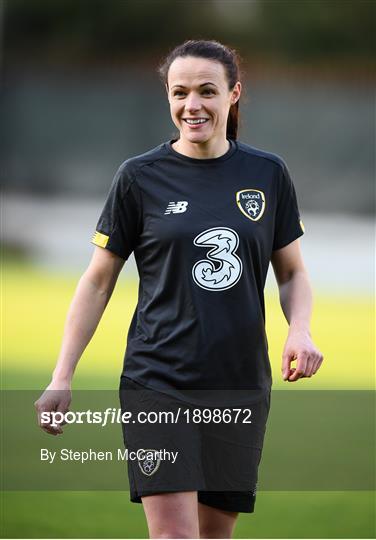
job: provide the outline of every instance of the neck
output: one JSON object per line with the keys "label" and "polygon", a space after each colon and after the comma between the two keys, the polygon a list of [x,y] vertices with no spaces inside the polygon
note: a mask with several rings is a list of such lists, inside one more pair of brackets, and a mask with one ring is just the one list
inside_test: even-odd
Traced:
{"label": "neck", "polygon": [[208,159],[221,157],[223,155],[229,150],[230,146],[229,141],[225,138],[218,141],[213,141],[213,140],[202,143],[194,143],[185,139],[180,138],[172,144],[174,150],[186,156],[198,159]]}

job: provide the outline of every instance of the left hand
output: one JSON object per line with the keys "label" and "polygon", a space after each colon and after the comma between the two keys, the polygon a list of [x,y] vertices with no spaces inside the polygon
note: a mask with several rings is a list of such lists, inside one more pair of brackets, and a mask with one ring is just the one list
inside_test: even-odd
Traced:
{"label": "left hand", "polygon": [[[289,382],[294,382],[301,378],[310,377],[315,374],[321,365],[323,359],[323,355],[315,346],[308,331],[290,329],[285,345],[282,357],[282,377]],[[291,364],[295,359],[297,362],[296,368],[291,368]]]}

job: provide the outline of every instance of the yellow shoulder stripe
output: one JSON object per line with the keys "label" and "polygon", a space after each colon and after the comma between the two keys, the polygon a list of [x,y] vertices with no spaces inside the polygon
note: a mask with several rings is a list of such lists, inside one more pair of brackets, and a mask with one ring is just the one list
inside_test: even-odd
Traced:
{"label": "yellow shoulder stripe", "polygon": [[302,230],[303,233],[305,233],[305,228],[302,220],[300,220],[300,226]]}
{"label": "yellow shoulder stripe", "polygon": [[93,236],[91,242],[100,247],[101,247],[105,248],[108,242],[109,238],[110,237],[106,235],[97,231],[96,231]]}

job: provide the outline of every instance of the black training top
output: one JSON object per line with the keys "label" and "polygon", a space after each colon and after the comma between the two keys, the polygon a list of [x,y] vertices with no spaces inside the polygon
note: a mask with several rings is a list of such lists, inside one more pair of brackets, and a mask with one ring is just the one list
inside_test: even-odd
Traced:
{"label": "black training top", "polygon": [[210,159],[194,159],[175,152],[170,140],[144,154],[129,159],[122,164],[115,176],[91,242],[127,259],[134,252],[140,278],[138,303],[129,329],[123,374],[146,387],[181,397],[186,389],[223,391],[247,389],[246,395],[270,392],[271,374],[265,330],[264,287],[272,252],[285,246],[303,234],[294,187],[282,158],[238,142],[230,141],[230,148],[223,156]]}

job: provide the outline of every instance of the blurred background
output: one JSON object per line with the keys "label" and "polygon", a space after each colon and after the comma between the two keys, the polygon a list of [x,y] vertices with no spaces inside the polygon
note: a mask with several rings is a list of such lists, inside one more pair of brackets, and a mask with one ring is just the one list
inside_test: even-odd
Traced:
{"label": "blurred background", "polygon": [[[303,381],[287,390],[373,390],[374,386],[374,153],[375,145],[374,98],[375,1],[209,0],[198,1],[148,0],[8,0],[0,2],[0,152],[2,192],[2,389],[42,389],[48,384],[59,350],[66,313],[78,281],[94,249],[90,241],[113,176],[120,163],[175,136],[164,89],[155,71],[169,50],[186,39],[216,39],[237,49],[242,59],[244,93],[241,100],[241,141],[284,157],[295,184],[306,233],[300,242],[316,296],[312,329],[314,340],[326,358],[321,370],[313,379]],[[55,493],[11,492],[3,493],[4,537],[74,538],[140,538],[148,536],[141,506],[128,503],[128,492]],[[360,538],[374,535],[373,492],[260,492],[255,516],[240,515],[235,536],[241,538]],[[94,337],[82,358],[75,377],[76,388],[117,388],[129,323],[137,302],[137,274],[132,255],[122,271],[115,292]],[[287,327],[279,307],[276,283],[271,271],[267,283],[267,324],[275,392],[286,391],[280,377],[280,360]]]}

